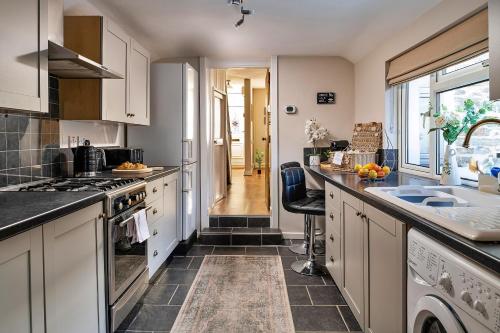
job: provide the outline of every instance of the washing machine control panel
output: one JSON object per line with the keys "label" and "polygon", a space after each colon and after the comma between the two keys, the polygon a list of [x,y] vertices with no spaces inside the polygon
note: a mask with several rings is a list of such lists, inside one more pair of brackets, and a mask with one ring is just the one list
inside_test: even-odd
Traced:
{"label": "washing machine control panel", "polygon": [[427,243],[426,240],[408,238],[408,265],[423,279],[438,290],[445,299],[459,307],[494,332],[500,333],[500,284],[498,276],[486,270],[480,266],[456,254],[450,255],[450,250],[434,243]]}

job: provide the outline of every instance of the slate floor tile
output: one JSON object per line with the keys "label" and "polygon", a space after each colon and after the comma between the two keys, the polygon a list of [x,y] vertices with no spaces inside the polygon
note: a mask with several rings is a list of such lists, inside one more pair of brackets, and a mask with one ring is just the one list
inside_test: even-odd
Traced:
{"label": "slate floor tile", "polygon": [[306,286],[288,286],[287,289],[290,305],[311,305],[311,302]]}
{"label": "slate floor tile", "polygon": [[291,266],[293,262],[297,261],[297,258],[292,256],[282,256],[281,259],[283,267],[283,269],[287,270],[291,270]]}
{"label": "slate floor tile", "polygon": [[286,246],[282,246],[278,247],[279,256],[296,256],[297,254],[289,250],[290,249]]}
{"label": "slate floor tile", "polygon": [[188,256],[190,257],[173,257],[171,262],[167,265],[167,268],[174,268],[187,269],[193,258],[193,257]]}
{"label": "slate floor tile", "polygon": [[212,252],[214,248],[214,246],[205,246],[202,245],[198,246],[194,246],[187,252],[187,256],[199,256],[210,255]]}
{"label": "slate floor tile", "polygon": [[198,269],[200,268],[202,263],[204,259],[204,256],[200,256],[198,257],[193,257],[193,259],[190,264],[189,263],[188,269]]}
{"label": "slate floor tile", "polygon": [[158,305],[168,305],[169,302],[177,288],[177,285],[152,285],[145,295],[142,301],[143,304]]}
{"label": "slate floor tile", "polygon": [[182,305],[189,291],[190,287],[191,286],[183,285],[179,285],[172,298],[169,305]]}
{"label": "slate floor tile", "polygon": [[335,281],[333,279],[330,275],[331,274],[326,274],[322,277],[326,285],[336,285]]}
{"label": "slate floor tile", "polygon": [[167,269],[160,277],[156,283],[157,284],[178,284],[191,285],[198,271],[196,270],[191,270],[171,269]]}
{"label": "slate floor tile", "polygon": [[346,303],[340,292],[336,286],[309,286],[307,287],[313,303],[313,305],[345,305]]}
{"label": "slate floor tile", "polygon": [[348,306],[340,306],[338,307],[343,316],[346,323],[351,331],[361,331],[361,329],[357,321],[352,312]]}
{"label": "slate floor tile", "polygon": [[247,247],[246,250],[246,254],[249,255],[278,255],[278,253],[276,247]]}
{"label": "slate floor tile", "polygon": [[291,307],[294,324],[297,331],[348,331],[347,327],[346,327],[338,309],[336,306],[293,306]]}
{"label": "slate floor tile", "polygon": [[291,270],[284,270],[285,278],[287,286],[288,285],[324,285],[324,283],[321,277],[317,276],[310,276],[302,275]]}
{"label": "slate floor tile", "polygon": [[128,329],[131,330],[136,330],[138,329],[148,331],[167,331],[171,329],[175,320],[180,309],[180,306],[169,306],[147,305],[143,305],[136,317]]}
{"label": "slate floor tile", "polygon": [[216,246],[212,254],[215,255],[244,255],[245,253],[245,247],[226,247],[218,246],[217,248]]}

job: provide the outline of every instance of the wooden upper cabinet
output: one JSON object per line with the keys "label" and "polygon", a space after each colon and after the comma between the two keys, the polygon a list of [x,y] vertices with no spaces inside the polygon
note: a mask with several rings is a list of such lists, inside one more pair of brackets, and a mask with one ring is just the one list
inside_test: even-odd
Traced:
{"label": "wooden upper cabinet", "polygon": [[0,71],[2,78],[0,82],[0,108],[42,112],[48,112],[48,62],[47,53],[48,43],[47,20],[48,14],[47,0],[18,0],[16,1],[0,1],[0,39],[3,45],[0,55]]}
{"label": "wooden upper cabinet", "polygon": [[124,79],[66,79],[60,80],[60,94],[61,118],[67,120],[105,120],[132,124],[149,125],[149,109],[150,59],[149,52],[134,41],[115,23],[108,18],[97,16],[66,16],[65,21],[65,46],[85,56],[122,75]]}
{"label": "wooden upper cabinet", "polygon": [[135,124],[146,125],[150,125],[150,97],[150,53],[132,38],[130,47],[129,76],[129,115],[133,119]]}

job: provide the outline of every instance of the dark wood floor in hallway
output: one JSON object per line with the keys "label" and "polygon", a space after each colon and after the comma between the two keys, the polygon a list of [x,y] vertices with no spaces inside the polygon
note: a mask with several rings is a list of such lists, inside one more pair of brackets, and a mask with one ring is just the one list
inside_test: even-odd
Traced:
{"label": "dark wood floor in hallway", "polygon": [[227,197],[219,201],[210,212],[210,215],[253,215],[264,216],[270,214],[268,207],[266,206],[265,193],[265,178],[264,173],[260,174],[259,175],[255,169],[252,176],[244,176],[244,169],[232,169],[232,184],[228,186],[228,190]]}
{"label": "dark wood floor in hallway", "polygon": [[[307,277],[294,272],[289,268],[292,262],[302,258],[289,251],[288,246],[291,242],[287,240],[280,246],[229,247],[196,245],[183,257],[174,257],[170,263],[160,269],[160,271],[152,281],[144,297],[121,326],[118,332],[123,333],[168,333],[173,324],[200,267],[205,255],[280,255],[282,261],[291,309],[296,332],[347,332],[360,331],[358,324],[333,280],[329,275],[322,277]],[[319,257],[320,261],[324,262],[324,257]]]}

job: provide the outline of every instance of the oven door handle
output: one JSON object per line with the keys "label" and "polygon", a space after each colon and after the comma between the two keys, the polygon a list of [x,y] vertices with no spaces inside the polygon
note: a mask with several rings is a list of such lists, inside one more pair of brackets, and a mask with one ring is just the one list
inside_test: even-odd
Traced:
{"label": "oven door handle", "polygon": [[[119,227],[124,227],[130,220],[134,218],[133,215],[131,216],[125,220],[121,222],[120,221]],[[146,206],[144,209],[147,211],[148,211],[152,208],[151,204],[150,206]]]}

